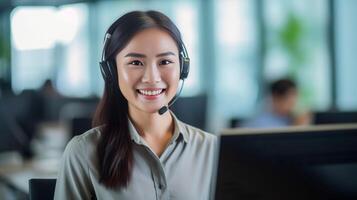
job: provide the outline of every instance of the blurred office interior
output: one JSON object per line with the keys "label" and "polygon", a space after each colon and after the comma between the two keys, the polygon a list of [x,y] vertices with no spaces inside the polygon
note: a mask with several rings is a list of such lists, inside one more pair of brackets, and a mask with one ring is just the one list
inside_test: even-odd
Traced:
{"label": "blurred office interior", "polygon": [[[104,33],[113,20],[129,11],[136,10],[159,10],[169,16],[180,29],[191,60],[190,74],[185,84],[181,97],[173,107],[178,116],[184,121],[215,134],[237,122],[251,117],[260,110],[266,98],[267,84],[282,77],[291,77],[297,82],[299,89],[299,97],[298,110],[324,114],[329,113],[338,115],[346,111],[356,122],[357,102],[357,68],[355,64],[357,60],[357,28],[356,17],[357,1],[352,0],[181,0],[14,0],[2,0],[0,6],[0,152],[7,155],[0,164],[7,162],[15,163],[24,158],[45,158],[52,161],[54,168],[67,141],[74,135],[80,134],[90,127],[90,121],[103,90],[103,81],[98,64],[101,55]],[[28,193],[25,182],[19,192],[14,183],[0,184],[0,189],[7,198],[23,198]],[[51,165],[46,162],[39,165],[41,170]],[[47,174],[52,175],[55,170],[50,167]],[[20,152],[19,156],[12,151]]]}

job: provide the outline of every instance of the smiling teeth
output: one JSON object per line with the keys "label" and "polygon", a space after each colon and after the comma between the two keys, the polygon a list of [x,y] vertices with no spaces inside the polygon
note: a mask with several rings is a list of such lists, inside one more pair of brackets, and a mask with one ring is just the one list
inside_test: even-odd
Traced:
{"label": "smiling teeth", "polygon": [[160,94],[162,91],[162,89],[158,90],[139,90],[140,93],[146,95],[150,96],[154,96]]}

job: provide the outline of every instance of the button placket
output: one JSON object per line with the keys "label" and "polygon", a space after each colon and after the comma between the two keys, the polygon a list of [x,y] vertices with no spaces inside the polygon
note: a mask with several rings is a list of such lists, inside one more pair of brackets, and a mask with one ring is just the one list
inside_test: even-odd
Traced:
{"label": "button placket", "polygon": [[166,184],[166,177],[164,169],[162,164],[160,160],[151,150],[148,146],[144,145],[143,145],[146,150],[150,155],[152,158],[151,175],[153,180],[156,193],[156,199],[162,199],[163,196],[165,192]]}
{"label": "button placket", "polygon": [[159,183],[159,189],[162,190],[163,190],[163,186],[162,183]]}

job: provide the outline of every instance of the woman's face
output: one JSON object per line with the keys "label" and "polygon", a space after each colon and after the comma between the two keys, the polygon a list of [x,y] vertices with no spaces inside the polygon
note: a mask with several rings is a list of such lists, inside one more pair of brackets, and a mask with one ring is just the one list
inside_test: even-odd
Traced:
{"label": "woman's face", "polygon": [[141,111],[151,113],[157,112],[162,106],[167,105],[169,101],[173,98],[176,93],[179,81],[179,75],[180,69],[178,48],[173,38],[166,32],[157,28],[150,28],[139,32],[131,39],[127,45],[116,57],[119,87],[122,93],[127,100],[128,101],[129,111]]}

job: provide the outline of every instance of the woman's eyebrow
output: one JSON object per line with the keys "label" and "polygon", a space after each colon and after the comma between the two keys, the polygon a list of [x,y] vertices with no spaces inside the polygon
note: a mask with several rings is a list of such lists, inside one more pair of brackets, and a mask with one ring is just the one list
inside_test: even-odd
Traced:
{"label": "woman's eyebrow", "polygon": [[[146,55],[138,53],[129,53],[124,56],[126,57],[131,57],[142,58],[146,58]],[[170,51],[162,53],[156,55],[156,57],[161,57],[168,56],[170,55],[175,56],[175,53],[174,53]]]}
{"label": "woman's eyebrow", "polygon": [[161,53],[156,55],[156,57],[162,57],[170,55],[176,56],[175,55],[173,52],[169,51],[167,52]]}
{"label": "woman's eyebrow", "polygon": [[145,58],[146,56],[146,55],[138,53],[128,53],[128,54],[124,56],[126,57],[130,57]]}

